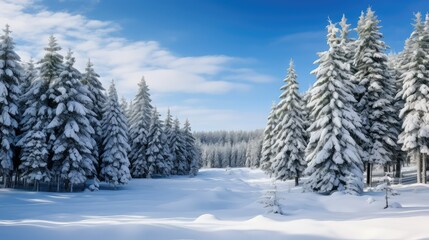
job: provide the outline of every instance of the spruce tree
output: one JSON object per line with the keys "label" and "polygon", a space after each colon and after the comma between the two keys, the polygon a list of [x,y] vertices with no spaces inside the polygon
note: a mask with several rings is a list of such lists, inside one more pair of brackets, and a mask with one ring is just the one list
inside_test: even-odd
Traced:
{"label": "spruce tree", "polygon": [[188,174],[186,167],[187,166],[186,161],[186,149],[185,145],[184,136],[180,127],[180,123],[177,117],[174,121],[172,139],[172,147],[170,150],[173,156],[174,161],[173,162],[173,174],[178,175],[184,175]]}
{"label": "spruce tree", "polygon": [[[197,153],[195,139],[192,133],[190,122],[186,120],[183,127],[182,134],[183,132],[183,136],[185,155],[185,161],[184,168],[185,174],[189,175],[191,172],[191,167],[192,165],[195,169],[195,166],[199,166],[198,158]],[[195,170],[194,168],[192,174],[192,175],[196,176]]]}
{"label": "spruce tree", "polygon": [[[23,95],[28,92],[30,88],[32,83],[38,78],[38,73],[34,65],[34,62],[32,58],[28,63],[23,66],[23,75],[20,79],[20,83],[19,86],[21,91],[21,95]],[[25,106],[23,105],[25,105],[20,98],[20,111],[22,111],[22,113]]]}
{"label": "spruce tree", "polygon": [[76,69],[73,67],[75,60],[70,50],[67,55],[63,70],[58,78],[52,84],[53,93],[49,96],[55,104],[54,113],[54,117],[47,127],[52,130],[54,135],[53,150],[53,155],[52,159],[56,167],[60,173],[60,177],[70,183],[70,191],[73,191],[74,185],[84,183],[88,177],[93,177],[96,173],[96,169],[97,161],[92,153],[92,147],[94,130],[90,124],[88,116],[93,113],[86,106],[91,106],[91,99],[88,97],[90,93],[82,84],[79,80],[79,76]]}
{"label": "spruce tree", "polygon": [[[388,63],[390,75],[395,87],[395,94],[393,107],[395,108],[395,112],[398,113],[400,112],[404,105],[404,102],[401,97],[399,93],[402,88],[402,84],[400,67],[399,62],[400,64],[399,55],[397,54],[391,54],[388,58]],[[391,150],[394,152],[392,157],[393,169],[395,173],[396,178],[401,178],[401,170],[402,166],[406,160],[406,153],[401,150],[403,144],[399,144],[395,144],[395,148]],[[402,125],[402,120],[397,113],[393,116],[396,118],[396,123],[394,127],[397,134],[401,133]]]}
{"label": "spruce tree", "polygon": [[[60,176],[61,172],[58,165],[52,161],[53,151],[52,149],[55,138],[51,129],[45,128],[52,120],[55,114],[53,109],[56,105],[51,96],[53,92],[52,86],[54,82],[60,75],[64,68],[63,61],[63,56],[58,52],[62,49],[58,44],[55,37],[51,35],[49,38],[48,45],[45,49],[45,55],[38,63],[38,69],[40,74],[41,82],[39,87],[39,91],[40,96],[37,96],[36,90],[34,93],[34,97],[38,97],[41,105],[35,106],[39,113],[38,120],[40,123],[40,129],[45,132],[47,139],[47,148],[49,153],[48,160],[48,165],[51,169],[51,173],[55,175],[57,182],[57,191],[59,191]],[[28,122],[27,125],[31,126]]]}
{"label": "spruce tree", "polygon": [[363,167],[361,158],[359,152],[359,147],[353,136],[365,137],[359,131],[361,124],[360,118],[352,106],[355,101],[351,90],[353,85],[350,80],[350,69],[349,65],[341,52],[345,49],[340,45],[340,41],[337,35],[338,30],[332,22],[328,26],[328,33],[327,37],[329,50],[319,54],[319,59],[315,62],[320,65],[311,73],[315,74],[317,79],[310,91],[310,96],[308,107],[310,110],[310,118],[314,120],[308,130],[310,134],[309,142],[306,151],[306,159],[308,166],[305,172],[309,177],[306,183],[306,188],[313,191],[327,194],[337,191],[347,190],[352,193],[357,194],[361,192],[363,188]]}
{"label": "spruce tree", "polygon": [[64,67],[63,64],[63,57],[62,55],[58,53],[61,49],[61,48],[58,44],[55,37],[51,35],[49,38],[48,46],[45,49],[46,52],[44,56],[38,63],[39,63],[39,67],[40,77],[48,83],[53,85],[53,81],[58,78]]}
{"label": "spruce tree", "polygon": [[44,80],[37,76],[31,83],[28,90],[22,95],[20,100],[23,111],[19,124],[21,132],[17,145],[21,148],[20,155],[21,164],[18,169],[22,172],[22,176],[27,182],[36,184],[36,190],[38,190],[39,184],[41,182],[49,182],[51,179],[51,174],[48,165],[49,150],[47,143],[48,143],[46,127],[48,123],[47,118],[46,93],[49,87]]}
{"label": "spruce tree", "polygon": [[381,40],[383,36],[380,32],[379,21],[372,10],[369,7],[365,16],[358,27],[358,33],[359,37],[356,44],[355,66],[357,70],[355,76],[359,86],[363,87],[365,91],[357,96],[357,111],[361,113],[368,141],[364,148],[368,154],[368,159],[366,159],[367,169],[367,184],[371,185],[372,172],[373,164],[385,165],[390,162],[393,157],[396,146],[397,133],[394,127],[397,123],[395,108],[393,107],[395,91],[395,85],[389,73],[388,60],[385,52],[386,48],[385,43]]}
{"label": "spruce tree", "polygon": [[172,166],[171,159],[165,136],[163,132],[163,126],[162,122],[159,118],[160,114],[158,112],[155,107],[152,114],[151,121],[148,138],[148,143],[146,151],[146,165],[145,174],[148,179],[155,174],[161,176],[166,176],[170,175]]}
{"label": "spruce tree", "polygon": [[119,185],[126,184],[131,178],[129,167],[130,165],[127,154],[130,149],[128,142],[128,132],[126,118],[119,104],[116,89],[113,81],[108,91],[108,95],[103,111],[103,117],[101,123],[102,141],[103,151],[101,155],[102,162],[101,163],[101,169],[100,173],[103,180],[109,183],[115,187]]}
{"label": "spruce tree", "polygon": [[95,140],[92,144],[92,152],[94,156],[98,161],[98,166],[101,166],[101,158],[99,158],[99,152],[101,152],[102,142],[102,138],[101,125],[100,123],[102,119],[103,115],[103,107],[106,101],[106,97],[103,91],[105,90],[99,80],[99,76],[94,70],[92,62],[88,59],[87,65],[85,71],[82,75],[81,82],[88,88],[89,94],[88,96],[91,100],[91,104],[87,107],[92,113],[88,117],[90,121],[91,126],[94,128],[95,134],[93,138]]}
{"label": "spruce tree", "polygon": [[201,165],[202,159],[202,151],[200,147],[201,146],[196,145],[195,148],[195,157],[193,161],[191,162],[189,176],[192,177],[196,176],[198,173],[199,169]]}
{"label": "spruce tree", "polygon": [[127,123],[129,118],[129,113],[130,107],[128,103],[128,102],[125,97],[122,96],[120,102],[120,104],[121,108],[127,119]]}
{"label": "spruce tree", "polygon": [[0,107],[1,111],[0,124],[0,133],[1,131],[0,140],[1,143],[0,148],[0,173],[3,177],[3,184],[5,188],[8,184],[9,178],[14,167],[13,164],[13,154],[14,152],[16,131],[18,127],[18,120],[19,116],[18,107],[19,103],[18,96],[20,95],[19,82],[21,75],[20,58],[14,49],[14,42],[10,35],[11,32],[7,24],[0,39]]}
{"label": "spruce tree", "polygon": [[262,148],[261,153],[260,168],[265,172],[271,176],[272,175],[271,162],[274,156],[273,151],[273,146],[275,139],[275,130],[274,132],[276,125],[276,105],[273,103],[271,110],[269,114],[267,124],[264,130]]}
{"label": "spruce tree", "polygon": [[139,89],[137,94],[132,104],[130,114],[129,124],[130,128],[131,148],[130,152],[129,157],[131,164],[131,175],[136,178],[141,178],[146,176],[146,172],[147,166],[145,166],[146,162],[147,162],[146,155],[148,140],[149,129],[151,121],[151,116],[153,109],[150,98],[149,89],[144,78],[142,78],[139,84]]}
{"label": "spruce tree", "polygon": [[429,29],[426,29],[421,21],[421,14],[417,13],[411,43],[410,47],[412,51],[409,56],[409,61],[403,68],[404,71],[401,77],[403,82],[403,86],[401,92],[399,93],[404,101],[404,106],[399,115],[403,119],[402,131],[399,136],[399,141],[402,145],[402,150],[406,151],[409,157],[417,163],[417,183],[425,182],[426,170],[423,166],[429,150],[429,111],[428,107],[429,97],[429,64],[428,37]]}
{"label": "spruce tree", "polygon": [[294,69],[293,61],[291,60],[287,75],[284,80],[285,84],[281,89],[283,91],[280,97],[280,101],[277,110],[278,115],[277,130],[275,142],[275,147],[278,151],[277,155],[273,158],[271,166],[273,174],[276,179],[285,180],[295,178],[295,184],[298,185],[299,178],[304,170],[306,164],[304,160],[304,156],[306,144],[305,139],[305,133],[303,114],[304,109],[303,102],[300,95],[299,96],[298,87],[297,76]]}
{"label": "spruce tree", "polygon": [[175,143],[174,128],[174,124],[172,116],[170,112],[170,109],[168,109],[164,124],[163,133],[163,134],[165,138],[165,143],[168,148],[169,160],[171,165],[170,174],[175,174],[174,163],[176,160],[176,155],[173,149],[175,149]]}

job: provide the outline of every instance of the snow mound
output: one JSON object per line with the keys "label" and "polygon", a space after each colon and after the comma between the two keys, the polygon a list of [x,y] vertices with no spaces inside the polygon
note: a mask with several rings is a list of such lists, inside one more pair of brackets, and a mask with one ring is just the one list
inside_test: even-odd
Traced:
{"label": "snow mound", "polygon": [[265,224],[269,224],[273,222],[273,220],[262,215],[258,215],[246,221],[246,223],[259,224],[263,225]]}
{"label": "snow mound", "polygon": [[203,214],[201,215],[194,220],[194,222],[200,223],[209,222],[219,221],[219,219],[217,219],[214,215],[210,214]]}
{"label": "snow mound", "polygon": [[376,201],[373,197],[368,197],[367,202],[369,204],[370,204]]}
{"label": "snow mound", "polygon": [[389,204],[389,207],[394,208],[402,208],[402,205],[400,203],[396,202],[391,202],[393,203]]}

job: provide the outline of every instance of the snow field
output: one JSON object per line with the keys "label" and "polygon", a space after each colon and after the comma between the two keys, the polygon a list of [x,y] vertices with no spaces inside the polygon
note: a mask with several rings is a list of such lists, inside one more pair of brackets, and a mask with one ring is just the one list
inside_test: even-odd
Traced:
{"label": "snow field", "polygon": [[401,195],[393,197],[390,201],[400,203],[402,208],[391,208],[384,210],[384,195],[379,192],[366,192],[361,196],[354,196],[335,193],[330,196],[319,195],[314,193],[302,193],[302,187],[293,187],[293,182],[276,182],[279,203],[286,215],[270,214],[261,202],[267,191],[273,190],[273,183],[262,171],[243,168],[227,170],[223,169],[202,169],[197,177],[191,178],[183,176],[159,179],[134,179],[128,184],[115,191],[104,185],[99,192],[61,193],[31,192],[8,189],[0,189],[0,225],[1,239],[150,239],[320,239],[420,239],[429,238],[429,232],[425,226],[429,220],[429,186],[419,184],[395,187]]}

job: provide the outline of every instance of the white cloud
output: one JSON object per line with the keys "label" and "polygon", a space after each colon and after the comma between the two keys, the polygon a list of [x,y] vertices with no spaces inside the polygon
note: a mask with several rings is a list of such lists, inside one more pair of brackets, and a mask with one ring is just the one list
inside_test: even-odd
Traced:
{"label": "white cloud", "polygon": [[[219,109],[207,108],[203,106],[194,106],[175,105],[168,107],[162,107],[158,109],[164,118],[167,109],[170,109],[171,113],[179,118],[183,123],[185,119],[189,119],[191,123],[193,130],[201,131],[202,130],[208,131],[209,130],[220,130],[219,126],[223,127],[220,129],[229,130],[246,130],[253,129],[257,126],[263,126],[264,122],[259,122],[260,117],[257,113],[241,112],[239,115],[236,111],[228,109]],[[247,121],[243,121],[244,118]]]}
{"label": "white cloud", "polygon": [[159,92],[206,93],[217,94],[235,90],[244,90],[250,87],[247,83],[233,81],[238,79],[250,82],[264,81],[270,77],[239,66],[236,71],[234,65],[240,64],[240,59],[222,55],[215,55],[191,57],[183,57],[177,56],[161,46],[155,41],[130,41],[121,37],[116,37],[120,31],[120,26],[113,22],[90,19],[82,15],[65,12],[53,12],[40,5],[38,1],[26,0],[1,0],[0,5],[0,25],[9,24],[13,32],[13,36],[17,42],[17,51],[25,61],[31,56],[37,59],[41,57],[49,35],[53,33],[65,52],[69,47],[74,51],[77,61],[76,65],[79,69],[83,69],[89,57],[94,64],[96,69],[102,77],[103,83],[107,84],[111,79],[115,79],[120,94],[130,97],[135,93],[136,86],[142,75],[144,75],[152,91]]}
{"label": "white cloud", "polygon": [[314,31],[300,32],[290,34],[283,36],[276,41],[281,43],[288,42],[302,42],[314,40],[318,40],[323,39],[323,38],[326,34],[326,31],[322,30],[318,31]]}

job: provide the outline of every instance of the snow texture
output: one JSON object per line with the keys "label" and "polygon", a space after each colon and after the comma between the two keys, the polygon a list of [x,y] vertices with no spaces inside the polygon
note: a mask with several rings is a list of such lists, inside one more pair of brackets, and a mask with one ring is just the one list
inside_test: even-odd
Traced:
{"label": "snow texture", "polygon": [[[121,239],[205,239],[209,240],[228,239],[247,240],[262,239],[424,239],[428,237],[427,227],[429,206],[429,189],[427,185],[396,186],[396,190],[401,194],[392,199],[403,207],[384,209],[384,192],[367,192],[360,196],[337,194],[327,196],[311,193],[302,193],[302,187],[293,187],[293,181],[276,181],[278,201],[285,215],[266,213],[268,209],[260,201],[266,191],[273,190],[272,181],[260,170],[237,168],[226,173],[224,169],[202,169],[196,178],[180,176],[169,179],[134,179],[129,184],[119,187],[120,191],[101,190],[96,192],[72,193],[59,193],[27,192],[10,189],[0,189],[0,228],[2,239],[40,239],[49,240],[102,239],[106,240]],[[101,185],[101,189],[106,189],[109,185]],[[374,199],[371,204],[366,201],[370,198]]]}

